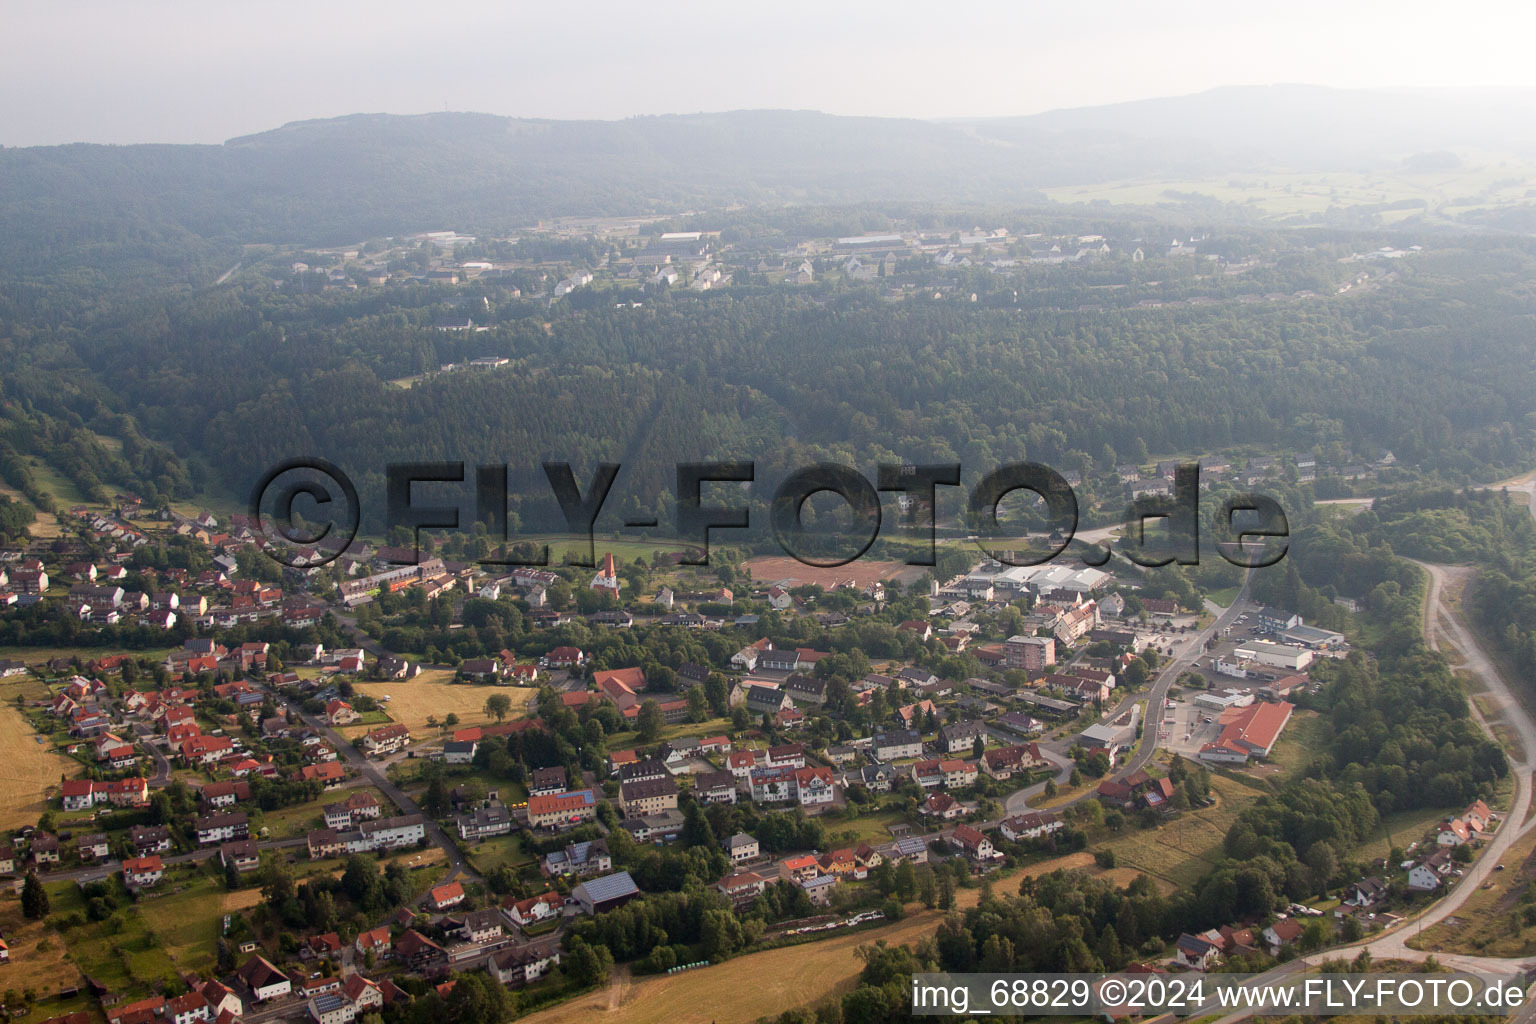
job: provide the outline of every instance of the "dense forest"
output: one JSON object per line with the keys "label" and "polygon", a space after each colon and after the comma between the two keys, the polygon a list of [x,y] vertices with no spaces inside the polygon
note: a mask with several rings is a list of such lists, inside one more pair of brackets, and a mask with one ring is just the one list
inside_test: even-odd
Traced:
{"label": "dense forest", "polygon": [[[874,287],[793,291],[763,287],[651,297],[639,308],[589,298],[554,308],[488,292],[467,295],[429,287],[314,294],[259,273],[235,276],[226,287],[116,292],[34,285],[0,288],[0,475],[25,494],[37,491],[19,455],[41,455],[91,495],[109,484],[134,487],[153,497],[215,492],[242,496],[265,467],[296,454],[325,456],[353,474],[377,529],[386,462],[442,459],[509,464],[513,509],[529,527],[561,523],[539,462],[570,461],[581,480],[599,460],[625,464],[607,509],[615,516],[648,512],[669,523],[675,461],[751,458],[759,465],[752,499],[760,510],[787,471],[825,458],[853,463],[872,477],[875,462],[962,462],[969,483],[1000,463],[1028,459],[1084,473],[1091,502],[1096,470],[1167,454],[1228,450],[1303,452],[1367,461],[1384,452],[1453,482],[1486,479],[1531,457],[1536,410],[1526,325],[1531,303],[1523,284],[1536,257],[1519,245],[1474,244],[1420,256],[1381,287],[1360,295],[1284,303],[1066,310],[1027,290],[986,291],[987,301],[882,301]],[[1297,254],[1276,264],[1295,288],[1327,287],[1329,261]],[[387,383],[479,354],[510,359],[496,371],[432,374],[405,389]],[[492,329],[471,334],[434,330],[435,318],[471,307]]]}

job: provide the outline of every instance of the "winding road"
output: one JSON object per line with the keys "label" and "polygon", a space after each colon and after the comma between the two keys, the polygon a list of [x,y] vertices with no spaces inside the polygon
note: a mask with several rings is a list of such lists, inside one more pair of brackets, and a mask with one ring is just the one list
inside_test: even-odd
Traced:
{"label": "winding road", "polygon": [[[1489,735],[1502,743],[1508,756],[1517,790],[1501,827],[1474,864],[1450,891],[1421,913],[1389,931],[1352,944],[1301,957],[1238,983],[1246,987],[1277,983],[1328,961],[1351,957],[1365,948],[1376,961],[1387,959],[1421,962],[1433,956],[1440,964],[1461,971],[1506,975],[1523,974],[1536,966],[1536,957],[1504,958],[1412,949],[1407,945],[1409,938],[1453,915],[1482,884],[1513,845],[1536,828],[1536,819],[1528,819],[1532,798],[1532,752],[1536,750],[1536,723],[1473,635],[1445,603],[1444,591],[1448,582],[1463,582],[1472,570],[1467,568],[1415,562],[1430,576],[1425,605],[1425,635],[1431,647],[1448,655],[1453,665],[1478,677],[1497,712],[1495,720],[1518,737],[1518,749],[1493,732],[1492,723],[1474,707],[1474,716]],[[1511,1019],[1524,1024],[1536,1016],[1536,1004],[1526,1004]],[[1217,1018],[1216,1024],[1233,1024],[1252,1015],[1240,1011]]]}
{"label": "winding road", "polygon": [[460,878],[483,884],[484,880],[469,864],[457,845],[432,816],[425,813],[416,802],[388,778],[376,762],[369,760],[346,739],[334,730],[319,716],[294,709],[301,719],[318,734],[326,738],[350,766],[393,801],[402,814],[422,814],[428,836],[434,844],[443,850],[448,864],[448,870],[439,884],[445,884]]}

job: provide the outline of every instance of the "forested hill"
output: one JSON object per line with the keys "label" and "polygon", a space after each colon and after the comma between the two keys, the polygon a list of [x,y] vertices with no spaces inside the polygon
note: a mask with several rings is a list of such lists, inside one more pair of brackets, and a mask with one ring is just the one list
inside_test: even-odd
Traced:
{"label": "forested hill", "polygon": [[1393,167],[1428,151],[1460,146],[1520,154],[1536,152],[1536,134],[1520,126],[1536,125],[1530,97],[1430,96],[1271,87],[1218,90],[1193,96],[1004,119],[944,122],[835,116],[807,111],[744,111],[603,121],[547,121],[462,113],[397,116],[370,114],[296,123],[215,146],[69,146],[0,150],[0,270],[44,272],[121,258],[121,243],[173,267],[223,254],[207,242],[328,244],[447,227],[496,234],[560,215],[625,215],[755,203],[842,203],[875,201],[988,202],[1012,207],[1044,201],[1036,189],[1123,179],[1166,180],[1277,168]]}

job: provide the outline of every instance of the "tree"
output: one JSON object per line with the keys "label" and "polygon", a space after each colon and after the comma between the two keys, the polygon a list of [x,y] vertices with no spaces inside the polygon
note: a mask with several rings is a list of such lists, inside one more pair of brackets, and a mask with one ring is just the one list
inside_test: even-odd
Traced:
{"label": "tree", "polygon": [[25,878],[21,899],[24,914],[28,919],[41,920],[50,913],[50,901],[45,889],[36,872],[29,870]]}
{"label": "tree", "polygon": [[444,730],[453,730],[460,722],[460,718],[456,713],[450,712],[444,718],[442,722],[442,726]]}
{"label": "tree", "polygon": [[1327,944],[1332,936],[1332,928],[1324,919],[1315,918],[1308,921],[1304,927],[1300,940],[1300,944],[1303,951],[1310,952],[1321,948]]}
{"label": "tree", "polygon": [[916,869],[909,859],[903,859],[897,866],[895,870],[895,894],[904,902],[911,902],[917,895],[918,885]]}
{"label": "tree", "polygon": [[229,858],[224,861],[224,883],[227,890],[232,891],[239,889],[241,884],[240,873],[233,858]]}
{"label": "tree", "polygon": [[511,709],[511,700],[508,695],[501,693],[494,693],[487,698],[485,704],[485,712],[495,718],[498,723],[502,722]]}
{"label": "tree", "polygon": [[716,839],[711,827],[697,802],[693,802],[688,806],[681,835],[682,844],[688,848],[701,848],[713,851],[716,847]]}
{"label": "tree", "polygon": [[655,742],[659,737],[664,721],[662,714],[657,703],[654,699],[647,699],[641,705],[637,717],[637,737],[641,743]]}
{"label": "tree", "polygon": [[705,682],[704,689],[706,700],[716,715],[725,715],[728,709],[728,686],[724,677],[718,673],[710,673]]}
{"label": "tree", "polygon": [[1320,894],[1325,892],[1331,880],[1338,872],[1338,859],[1334,848],[1325,841],[1319,840],[1309,847],[1306,854],[1306,860],[1311,872],[1314,891]]}
{"label": "tree", "polygon": [[585,987],[593,986],[605,981],[613,964],[612,955],[605,945],[594,946],[578,937],[572,940],[569,952],[567,971],[569,975],[576,984]]}
{"label": "tree", "polygon": [[279,913],[297,897],[297,888],[292,872],[284,856],[274,856],[267,859],[263,867],[262,891],[264,899],[269,907]]}
{"label": "tree", "polygon": [[434,776],[429,784],[422,803],[423,809],[434,818],[440,818],[448,812],[450,805],[449,797],[446,786],[440,776]]}
{"label": "tree", "polygon": [[704,721],[710,708],[702,687],[694,686],[687,691],[686,697],[689,720],[696,723]]}

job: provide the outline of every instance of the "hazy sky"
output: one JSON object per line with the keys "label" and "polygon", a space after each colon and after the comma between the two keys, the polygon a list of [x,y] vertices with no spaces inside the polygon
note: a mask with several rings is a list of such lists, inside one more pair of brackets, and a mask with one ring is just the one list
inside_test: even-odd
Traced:
{"label": "hazy sky", "polygon": [[595,118],[769,107],[920,117],[1005,115],[1196,91],[1220,85],[1296,82],[1338,86],[1536,86],[1536,62],[1529,59],[1536,5],[1288,1],[1263,6],[1206,0],[964,4],[884,2],[642,3],[391,2],[159,2],[9,0],[0,11],[0,145],[73,142],[215,142],[297,120],[360,112],[415,113],[447,109],[554,118]]}

